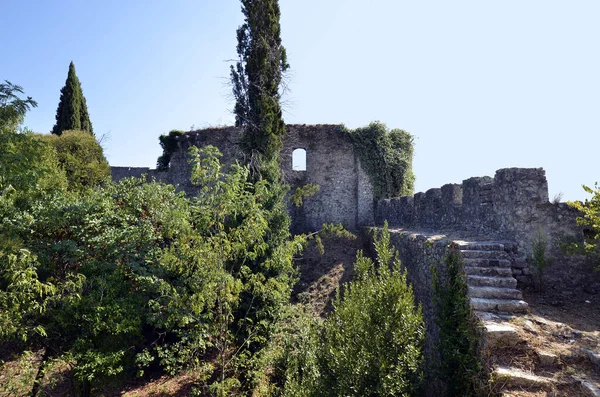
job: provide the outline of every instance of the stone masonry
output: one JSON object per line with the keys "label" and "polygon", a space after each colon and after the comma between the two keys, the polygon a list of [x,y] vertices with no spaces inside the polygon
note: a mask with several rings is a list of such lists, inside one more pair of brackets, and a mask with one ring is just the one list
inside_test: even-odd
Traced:
{"label": "stone masonry", "polygon": [[577,211],[562,203],[550,203],[548,199],[548,187],[544,170],[540,168],[507,168],[496,171],[495,177],[475,177],[464,180],[462,184],[449,184],[410,196],[381,200],[376,203],[375,222],[380,226],[386,219],[390,226],[417,230],[450,232],[454,235],[477,238],[516,240],[522,252],[529,252],[532,241],[540,228],[550,241],[575,232],[578,228],[576,224]]}
{"label": "stone masonry", "polygon": [[[307,198],[299,209],[289,203],[288,207],[292,220],[292,231],[296,233],[318,231],[324,223],[340,223],[349,230],[357,230],[362,226],[374,224],[373,208],[374,204],[372,183],[361,165],[352,143],[340,125],[288,125],[281,157],[281,166],[285,180],[290,186],[292,191],[306,184],[317,184],[321,189],[312,197]],[[191,170],[188,162],[187,151],[190,146],[216,146],[223,153],[222,162],[229,165],[241,157],[238,145],[239,130],[233,127],[227,127],[191,131],[179,138],[178,149],[172,156],[169,171],[161,172],[147,168],[111,167],[112,177],[115,182],[125,177],[146,175],[157,180],[175,185],[192,196],[197,188],[189,183]],[[306,171],[292,170],[292,152],[296,149],[306,149]]]}

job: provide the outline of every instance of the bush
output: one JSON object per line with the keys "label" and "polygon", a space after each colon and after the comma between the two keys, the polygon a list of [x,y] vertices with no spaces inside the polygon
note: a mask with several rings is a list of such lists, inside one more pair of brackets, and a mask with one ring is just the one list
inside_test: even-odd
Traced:
{"label": "bush", "polygon": [[172,130],[167,134],[163,134],[159,137],[159,141],[161,146],[163,150],[163,154],[157,159],[157,170],[162,171],[167,171],[169,168],[171,158],[173,154],[178,148],[177,142],[178,138],[186,134],[180,130]]}
{"label": "bush", "polygon": [[[597,182],[593,189],[583,184],[583,188],[587,193],[592,194],[592,198],[583,201],[567,202],[570,206],[582,212],[582,216],[577,219],[577,224],[584,227],[584,242],[576,242],[569,245],[567,251],[570,253],[577,253],[585,255],[597,262],[600,258],[600,189]],[[600,271],[600,264],[596,269]]]}
{"label": "bush", "polygon": [[436,322],[439,328],[439,342],[438,349],[440,353],[440,377],[447,387],[447,395],[451,397],[473,397],[483,395],[481,391],[487,384],[487,375],[482,357],[480,353],[478,323],[472,311],[470,304],[466,279],[463,268],[464,264],[456,247],[451,246],[445,260],[447,272],[447,282],[442,282],[434,267],[432,269],[434,276],[433,283],[437,308]]}
{"label": "bush", "polygon": [[380,236],[375,234],[376,264],[359,251],[355,265],[356,277],[334,300],[334,310],[321,328],[316,324],[303,326],[288,348],[288,362],[295,370],[285,372],[285,395],[304,396],[404,396],[415,395],[421,383],[423,358],[422,353],[425,332],[421,309],[415,306],[412,288],[407,284],[406,273],[402,271],[397,252],[389,246],[389,234],[386,226]]}
{"label": "bush", "polygon": [[534,284],[538,290],[543,290],[545,286],[544,283],[544,272],[548,265],[552,263],[552,259],[547,256],[547,240],[540,227],[535,238],[532,240],[532,254],[527,258],[529,263],[532,265],[532,271],[534,278]]}
{"label": "bush", "polygon": [[55,149],[57,155],[60,168],[64,170],[66,174],[68,182],[69,190],[78,191],[96,186],[105,181],[110,177],[110,167],[104,156],[102,148],[93,135],[85,131],[73,131],[63,131],[61,135],[50,134],[46,135],[39,135],[40,139],[48,144]]}

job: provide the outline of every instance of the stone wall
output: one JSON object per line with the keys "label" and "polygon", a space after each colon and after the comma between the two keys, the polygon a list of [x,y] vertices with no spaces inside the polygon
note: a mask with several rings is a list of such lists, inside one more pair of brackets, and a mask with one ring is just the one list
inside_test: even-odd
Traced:
{"label": "stone wall", "polygon": [[548,199],[548,188],[545,172],[542,168],[507,168],[496,171],[494,178],[488,177],[475,177],[464,180],[462,184],[450,184],[410,196],[377,201],[375,219],[380,226],[386,219],[390,226],[422,230],[441,231],[452,231],[454,235],[477,238],[491,238],[508,239],[518,241],[522,253],[529,252],[532,241],[540,227],[550,242],[572,233],[578,231],[575,219],[579,213],[563,203],[550,203]]}
{"label": "stone wall", "polygon": [[[292,219],[292,231],[297,233],[315,231],[320,229],[323,223],[340,223],[350,230],[356,230],[363,225],[372,225],[374,221],[374,207],[372,183],[362,167],[350,139],[339,125],[287,125],[287,134],[281,154],[281,166],[285,180],[290,186],[292,192],[298,187],[308,184],[317,184],[321,188],[314,196],[304,200],[304,204],[299,209],[290,204],[289,209]],[[194,194],[196,189],[189,181],[191,170],[187,161],[187,152],[191,145],[200,147],[210,145],[218,147],[223,154],[222,161],[228,165],[240,158],[239,139],[239,131],[232,127],[191,131],[178,139],[178,149],[172,156],[169,170],[163,173],[146,168],[112,167],[113,180],[118,180],[126,176],[139,176],[143,173],[162,181],[176,185],[190,195]],[[292,151],[299,148],[306,150],[306,171],[292,171]]]}

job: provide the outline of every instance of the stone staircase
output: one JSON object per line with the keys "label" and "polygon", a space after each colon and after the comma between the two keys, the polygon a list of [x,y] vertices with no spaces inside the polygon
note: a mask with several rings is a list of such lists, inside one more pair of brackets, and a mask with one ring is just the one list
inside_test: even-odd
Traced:
{"label": "stone staircase", "polygon": [[527,312],[528,306],[526,302],[522,300],[522,293],[517,288],[517,281],[512,274],[511,254],[507,249],[512,250],[512,243],[506,248],[504,243],[494,242],[457,242],[465,265],[464,269],[467,276],[468,292],[472,307],[477,312],[510,313],[520,313]]}
{"label": "stone staircase", "polygon": [[[485,341],[484,350],[493,364],[494,392],[501,397],[536,396],[600,397],[600,388],[598,383],[574,376],[562,377],[550,376],[561,371],[560,361],[556,356],[546,353],[538,347],[530,346],[523,338],[523,328],[516,324],[525,324],[529,327],[535,327],[535,318],[529,315],[529,306],[523,299],[522,293],[517,287],[517,280],[512,276],[516,260],[515,244],[510,242],[474,242],[456,241],[464,262],[464,268],[467,278],[468,293],[472,308],[482,324]],[[512,363],[526,357],[534,357],[536,371],[525,371]],[[545,323],[538,319],[538,326]],[[504,363],[509,353],[508,362]]]}

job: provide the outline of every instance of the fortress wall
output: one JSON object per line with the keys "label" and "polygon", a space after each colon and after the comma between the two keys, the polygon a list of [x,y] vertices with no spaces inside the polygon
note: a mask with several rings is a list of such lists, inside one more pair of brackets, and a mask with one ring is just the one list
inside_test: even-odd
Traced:
{"label": "fortress wall", "polygon": [[117,182],[124,178],[129,177],[134,177],[138,178],[145,174],[149,174],[150,168],[146,167],[129,167],[115,166],[111,166],[111,177],[113,181]]}
{"label": "fortress wall", "polygon": [[563,203],[553,204],[548,201],[548,188],[545,172],[542,168],[507,168],[498,170],[493,177],[475,177],[464,180],[462,184],[450,184],[411,196],[382,200],[376,203],[375,221],[380,226],[386,219],[390,226],[420,230],[452,231],[463,235],[517,240],[527,253],[532,240],[536,235],[539,226],[551,241],[578,230],[575,219],[579,213]]}
{"label": "fortress wall", "polygon": [[[359,225],[358,216],[360,205],[358,194],[359,174],[355,164],[357,160],[352,144],[338,125],[297,126],[288,126],[288,135],[285,139],[281,165],[286,182],[290,184],[292,191],[305,184],[315,184],[320,187],[318,192],[312,197],[306,198],[301,208],[291,208],[292,220],[292,228],[294,232],[319,230],[323,223],[340,223],[349,229],[356,230]],[[306,171],[292,171],[292,151],[298,148],[306,149]],[[370,198],[361,196],[362,201],[369,200],[372,209],[373,198],[371,194]],[[371,209],[371,223],[373,217]]]}
{"label": "fortress wall", "polygon": [[[363,225],[372,225],[374,221],[374,206],[372,185],[368,176],[363,170],[352,143],[340,125],[287,125],[287,134],[281,154],[281,167],[286,183],[290,185],[291,191],[306,184],[316,184],[321,188],[314,196],[305,199],[303,206],[297,208],[290,203],[288,209],[292,219],[292,229],[295,233],[316,231],[320,229],[323,223],[340,223],[350,230],[356,230]],[[226,127],[191,131],[178,139],[178,149],[172,156],[168,172],[160,172],[146,168],[113,167],[113,180],[118,180],[126,176],[139,176],[143,173],[162,181],[176,185],[190,196],[195,194],[197,188],[190,183],[191,168],[188,163],[188,150],[190,146],[216,146],[223,154],[221,161],[228,166],[242,157],[239,145],[239,130],[233,127]],[[299,148],[306,150],[306,171],[297,171],[292,169],[292,151]]]}

